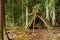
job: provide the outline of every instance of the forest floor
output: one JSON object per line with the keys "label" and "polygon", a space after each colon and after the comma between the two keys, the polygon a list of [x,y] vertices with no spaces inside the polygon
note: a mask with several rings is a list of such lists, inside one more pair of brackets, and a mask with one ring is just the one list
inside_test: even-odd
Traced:
{"label": "forest floor", "polygon": [[[12,30],[14,29],[6,31],[11,33],[8,34],[8,35],[10,39],[15,40],[60,40],[60,31],[59,31],[56,32],[51,30],[49,31],[46,29],[36,29],[35,28],[34,33],[32,29],[26,31],[26,30],[23,29],[25,28],[18,28],[16,29]],[[56,28],[59,29],[60,30],[60,28]]]}

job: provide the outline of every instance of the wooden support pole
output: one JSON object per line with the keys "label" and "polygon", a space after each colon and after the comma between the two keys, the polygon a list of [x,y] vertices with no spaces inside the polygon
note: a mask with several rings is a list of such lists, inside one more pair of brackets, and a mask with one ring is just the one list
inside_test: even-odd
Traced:
{"label": "wooden support pole", "polygon": [[33,34],[34,32],[35,22],[36,16],[36,12],[34,16],[33,27]]}

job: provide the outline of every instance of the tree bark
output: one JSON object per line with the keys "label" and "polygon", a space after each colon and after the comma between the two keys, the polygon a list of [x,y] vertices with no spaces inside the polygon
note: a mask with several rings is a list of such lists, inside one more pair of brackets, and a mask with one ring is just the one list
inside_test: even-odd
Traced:
{"label": "tree bark", "polygon": [[4,0],[0,0],[0,22],[1,30],[1,34],[2,40],[4,40],[6,38],[5,31],[5,16],[4,5]]}
{"label": "tree bark", "polygon": [[[28,6],[26,5],[26,25],[27,25],[28,21]],[[28,0],[26,0],[26,3],[27,5],[28,4]]]}
{"label": "tree bark", "polygon": [[55,25],[55,4],[53,4],[53,13],[52,20],[52,24]]}
{"label": "tree bark", "polygon": [[14,13],[15,15],[14,4],[14,0],[12,0],[12,13],[13,17],[12,20],[14,25],[15,19],[14,21],[15,16]]}
{"label": "tree bark", "polygon": [[[48,5],[46,5],[46,18],[49,22],[49,12]],[[48,0],[46,0],[46,4],[48,4]]]}
{"label": "tree bark", "polygon": [[[22,17],[24,15],[23,12],[23,0],[22,1]],[[23,18],[21,20],[21,24],[23,27],[22,22],[25,20],[22,20]]]}

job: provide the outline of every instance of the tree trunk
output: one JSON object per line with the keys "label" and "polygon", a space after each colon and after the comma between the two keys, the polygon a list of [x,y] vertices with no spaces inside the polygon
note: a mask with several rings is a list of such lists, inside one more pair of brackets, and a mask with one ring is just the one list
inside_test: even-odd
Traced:
{"label": "tree trunk", "polygon": [[[5,11],[4,11],[4,0],[0,0],[0,26],[1,26],[1,37],[3,38],[1,40],[5,40],[5,38],[7,38],[5,34]],[[7,39],[6,40],[7,40]]]}
{"label": "tree trunk", "polygon": [[[28,6],[26,5],[26,25],[27,25],[28,21]],[[26,3],[27,5],[28,4],[28,0],[26,0]]]}
{"label": "tree trunk", "polygon": [[[24,15],[23,4],[23,0],[22,1],[22,16]],[[23,26],[22,22],[24,21],[22,17],[21,21],[21,25]]]}
{"label": "tree trunk", "polygon": [[53,4],[53,13],[52,20],[52,24],[55,25],[55,4]]}
{"label": "tree trunk", "polygon": [[[49,22],[49,12],[48,5],[46,5],[46,18]],[[48,4],[48,0],[46,0],[46,4]]]}
{"label": "tree trunk", "polygon": [[15,14],[14,5],[14,0],[12,0],[12,14],[13,16],[12,21],[14,25],[15,20],[14,19],[15,17],[14,12]]}

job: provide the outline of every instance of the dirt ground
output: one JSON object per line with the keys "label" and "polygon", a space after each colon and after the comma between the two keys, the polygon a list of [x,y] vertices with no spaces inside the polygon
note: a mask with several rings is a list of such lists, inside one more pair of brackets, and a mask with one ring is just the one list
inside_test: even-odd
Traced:
{"label": "dirt ground", "polygon": [[7,31],[10,32],[8,35],[10,39],[15,40],[60,40],[60,32],[59,31],[57,32],[51,30],[49,31],[46,29],[36,29],[35,28],[34,33],[32,29],[27,31],[23,30],[22,30],[19,28],[15,30],[13,31],[14,30],[10,31],[12,30],[8,31],[10,30]]}
{"label": "dirt ground", "polygon": [[[34,35],[31,39],[28,39],[28,40],[47,40],[52,33],[51,31],[47,31],[46,29],[37,29],[37,30],[35,30],[34,34],[33,34]],[[34,34],[35,34],[35,35]]]}

